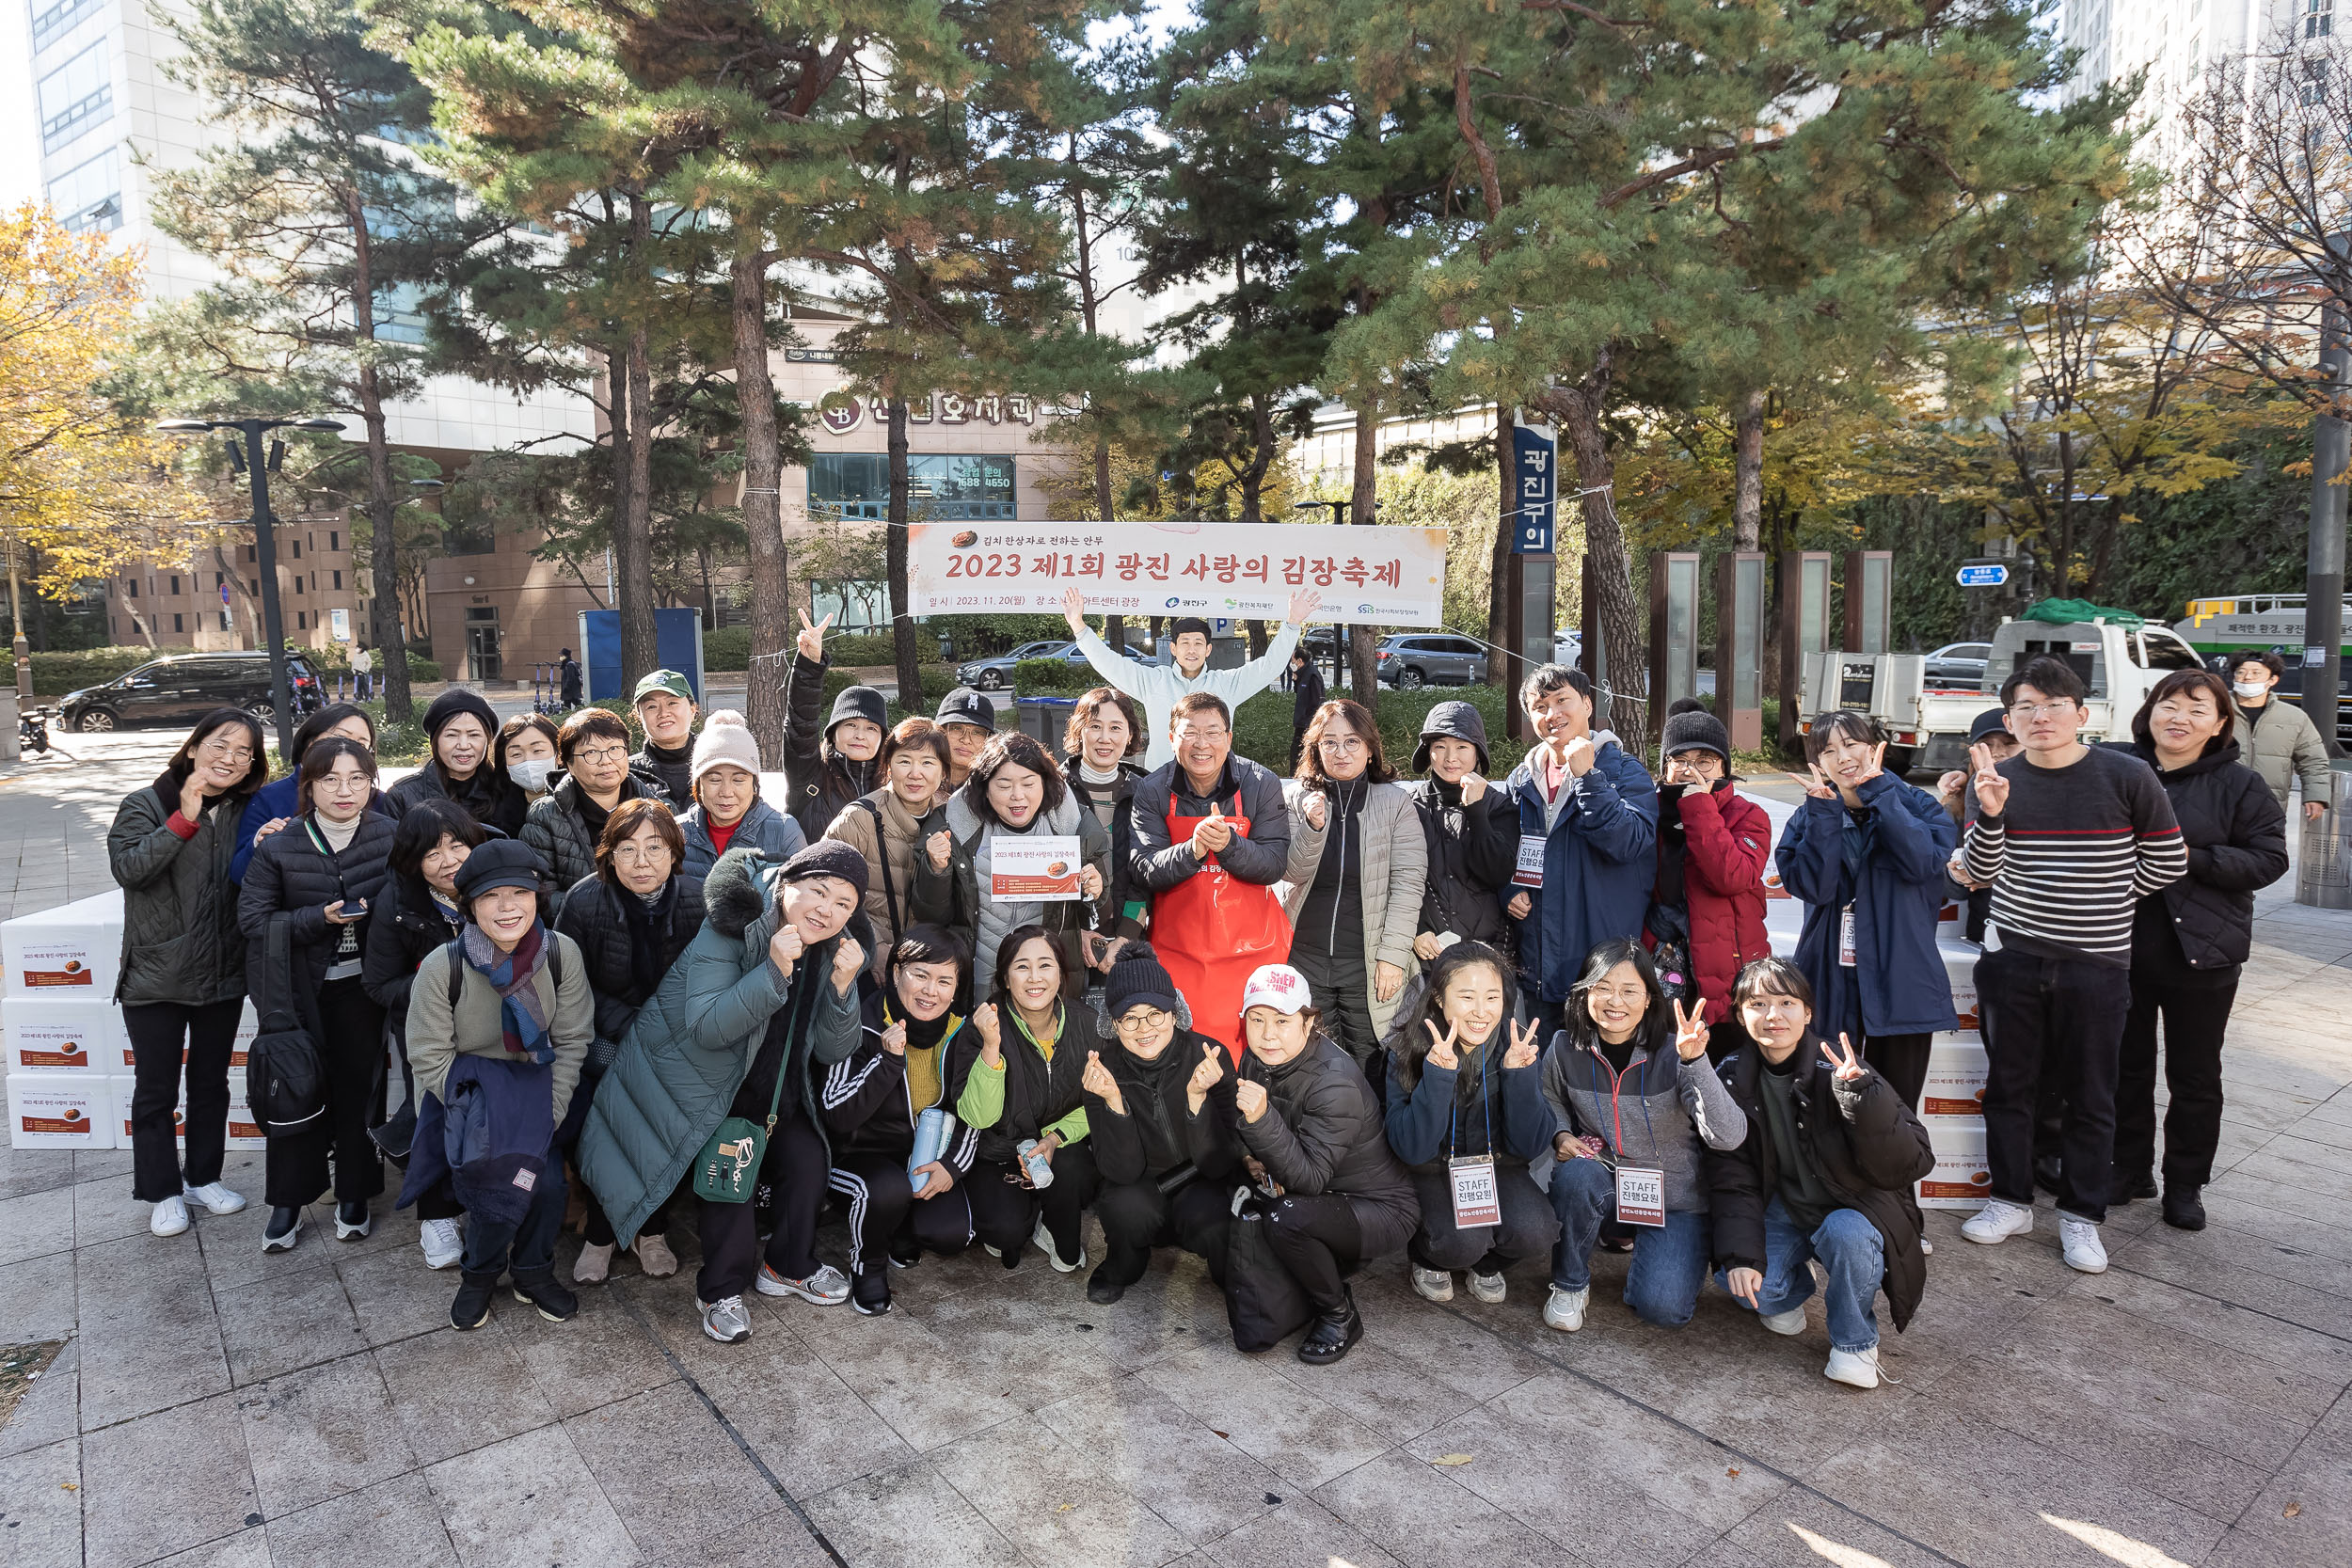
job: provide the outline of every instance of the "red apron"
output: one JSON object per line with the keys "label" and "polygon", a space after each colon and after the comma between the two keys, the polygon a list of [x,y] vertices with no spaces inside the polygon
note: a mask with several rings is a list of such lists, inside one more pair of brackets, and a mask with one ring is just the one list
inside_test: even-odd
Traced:
{"label": "red apron", "polygon": [[[1260,966],[1286,962],[1293,937],[1292,926],[1271,888],[1239,880],[1210,857],[1191,878],[1154,895],[1150,941],[1190,1008],[1195,1029],[1224,1045],[1237,1066],[1242,1053],[1241,998],[1249,975]],[[1207,816],[1179,815],[1172,801],[1167,820],[1171,844],[1184,842]],[[1224,817],[1238,835],[1248,833],[1249,818],[1228,813]]]}

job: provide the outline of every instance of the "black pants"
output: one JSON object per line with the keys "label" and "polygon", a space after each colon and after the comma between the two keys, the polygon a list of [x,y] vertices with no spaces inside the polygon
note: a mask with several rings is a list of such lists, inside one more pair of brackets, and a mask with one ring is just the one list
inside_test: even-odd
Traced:
{"label": "black pants", "polygon": [[1095,1201],[1096,1216],[1104,1232],[1106,1254],[1102,1270],[1107,1280],[1122,1287],[1134,1284],[1147,1272],[1152,1248],[1172,1245],[1205,1259],[1213,1281],[1222,1289],[1232,1217],[1230,1204],[1232,1183],[1192,1179],[1171,1193],[1162,1193],[1156,1180],[1148,1177],[1137,1182],[1103,1185]]}
{"label": "black pants", "polygon": [[1013,1164],[977,1159],[966,1184],[974,1231],[978,1241],[1009,1256],[1028,1244],[1041,1216],[1059,1257],[1075,1259],[1082,1248],[1081,1217],[1101,1185],[1094,1156],[1083,1142],[1059,1148],[1053,1156],[1054,1181],[1042,1190],[1024,1187],[1007,1180]]}
{"label": "black pants", "polygon": [[1866,1064],[1883,1075],[1915,1114],[1922,1101],[1932,1037],[1928,1033],[1866,1037],[1862,1053]]}
{"label": "black pants", "polygon": [[822,1139],[804,1116],[795,1108],[769,1138],[758,1180],[772,1190],[774,1227],[763,1254],[758,1243],[756,1203],[702,1203],[699,1228],[703,1261],[697,1275],[697,1298],[707,1303],[749,1292],[762,1259],[782,1278],[802,1279],[815,1273],[819,1265],[813,1247],[827,1191],[828,1160]]}
{"label": "black pants", "polygon": [[[228,1072],[243,1005],[241,998],[199,1006],[167,1003],[126,1005],[120,1009],[134,1051],[135,1085],[131,1115],[135,1157],[135,1199],[151,1203],[180,1196],[185,1185],[202,1186],[218,1180],[223,1168],[229,1100]],[[184,1174],[174,1126],[174,1114],[180,1101],[184,1044],[187,1103]]]}
{"label": "black pants", "polygon": [[1275,1255],[1299,1285],[1318,1315],[1338,1313],[1348,1306],[1343,1281],[1360,1265],[1362,1238],[1352,1199],[1341,1194],[1311,1196],[1286,1196],[1276,1201],[1266,1215],[1266,1239]]}
{"label": "black pants", "polygon": [[2163,1180],[2166,1187],[2197,1188],[2210,1181],[2223,1107],[2221,1051],[2239,980],[2234,968],[2220,985],[2201,974],[2193,984],[2169,984],[2165,977],[2133,973],[2116,1089],[2114,1168],[2132,1177],[2151,1170],[2154,1163],[2155,1118],[2153,1098],[2157,1058],[2157,1022],[2162,1019],[2164,1070],[2170,1100],[2164,1119]]}
{"label": "black pants", "polygon": [[333,1192],[338,1202],[366,1202],[382,1192],[384,1184],[380,1150],[368,1134],[384,1082],[383,1009],[367,996],[358,976],[326,982],[317,995],[320,1027],[316,1044],[325,1076],[325,1116],[306,1130],[269,1137],[265,1158],[265,1202],[272,1207],[301,1208],[316,1200],[328,1189],[331,1156]]}
{"label": "black pants", "polygon": [[453,1188],[453,1183],[445,1175],[421,1195],[416,1205],[420,1221],[461,1218],[466,1212]]}
{"label": "black pants", "polygon": [[477,1213],[470,1217],[460,1267],[467,1277],[484,1276],[495,1282],[501,1273],[510,1272],[517,1283],[542,1282],[552,1276],[554,1251],[568,1200],[561,1158],[550,1158],[546,1164],[526,1212],[518,1223],[493,1222]]}
{"label": "black pants", "polygon": [[[850,1239],[850,1272],[853,1276],[871,1277],[886,1270],[892,1243],[903,1237],[936,1254],[952,1255],[968,1247],[973,1236],[972,1212],[966,1182],[959,1180],[946,1193],[918,1202],[903,1159],[883,1154],[861,1153],[840,1156],[830,1172],[830,1188],[848,1204]],[[1056,1158],[1057,1180],[1061,1156]]]}
{"label": "black pants", "polygon": [[1358,1063],[1373,1085],[1376,1095],[1385,1103],[1385,1066],[1379,1059],[1383,1051],[1371,1017],[1367,966],[1360,945],[1360,934],[1342,930],[1342,952],[1323,953],[1303,937],[1295,942],[1289,961],[1309,982],[1315,1005],[1321,1009],[1321,1025]]}
{"label": "black pants", "polygon": [[1989,1067],[1984,1113],[1992,1196],[2030,1206],[2036,1108],[2042,1086],[2054,1075],[2065,1095],[2059,1209],[2093,1223],[2105,1219],[2116,1132],[2115,1097],[2121,1041],[2130,1000],[2128,971],[2078,959],[2050,958],[2006,948],[1980,958],[1974,971],[1983,1013],[1992,1021],[1986,1037]]}
{"label": "black pants", "polygon": [[1426,1269],[1499,1274],[1511,1264],[1532,1257],[1548,1256],[1561,1233],[1561,1223],[1544,1191],[1538,1189],[1524,1166],[1502,1166],[1495,1173],[1502,1219],[1498,1225],[1461,1228],[1455,1225],[1451,1180],[1447,1171],[1411,1173],[1420,1202],[1421,1222],[1406,1249],[1413,1262]]}

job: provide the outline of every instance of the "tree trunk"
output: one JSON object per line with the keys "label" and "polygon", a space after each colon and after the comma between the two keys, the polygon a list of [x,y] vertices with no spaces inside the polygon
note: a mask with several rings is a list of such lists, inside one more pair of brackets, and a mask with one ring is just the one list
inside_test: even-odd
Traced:
{"label": "tree trunk", "polygon": [[788,561],[781,530],[780,490],[782,464],[766,323],[765,271],[770,258],[755,251],[737,254],[730,262],[731,327],[745,465],[742,517],[752,563],[751,655],[747,664],[746,717],[767,769],[781,768],[786,713],[785,687],[793,647]]}
{"label": "tree trunk", "polygon": [[1761,533],[1762,479],[1767,393],[1758,388],[1744,394],[1735,423],[1735,489],[1733,508],[1734,547],[1740,551],[1756,551]]}
{"label": "tree trunk", "polygon": [[[1357,407],[1353,458],[1351,512],[1355,526],[1374,526],[1376,514],[1376,405],[1368,401]],[[1354,697],[1376,717],[1378,710],[1377,667],[1373,628],[1363,624],[1351,624],[1349,639],[1350,682]]]}
{"label": "tree trunk", "polygon": [[902,711],[911,716],[925,714],[928,706],[922,688],[917,633],[911,615],[909,430],[907,401],[894,396],[887,404],[887,445],[889,479],[886,567],[892,602],[894,636],[893,647]]}
{"label": "tree trunk", "polygon": [[[400,722],[414,717],[404,636],[398,615],[398,578],[392,476],[380,382],[374,365],[364,357],[358,374],[358,400],[365,432],[369,516],[373,542],[371,553],[373,582],[372,644],[377,652],[386,716]],[[371,234],[364,210],[354,196],[346,214],[355,245],[351,290],[357,336],[366,344],[374,339]]]}
{"label": "tree trunk", "polygon": [[[1114,511],[1109,444],[1106,437],[1097,436],[1093,455],[1095,502],[1098,520],[1108,522],[1114,520]],[[1124,617],[1119,613],[1105,616],[1104,640],[1115,652],[1123,654],[1126,649]]]}
{"label": "tree trunk", "polygon": [[[1508,588],[1509,559],[1517,535],[1518,510],[1513,445],[1513,411],[1509,405],[1499,404],[1496,412],[1496,436],[1500,503],[1495,543],[1490,561],[1488,639],[1491,643],[1487,662],[1487,680],[1494,685],[1506,685],[1509,676],[1508,655],[1498,646],[1509,621]],[[1566,498],[1559,496],[1555,477],[1555,540],[1561,510],[1565,507]]]}
{"label": "tree trunk", "polygon": [[[654,565],[649,515],[652,420],[648,331],[641,323],[627,331],[624,353],[628,424],[626,432],[614,431],[619,460],[625,469],[624,483],[616,487],[616,503],[611,534],[613,556],[613,597],[617,608],[621,638],[622,687],[632,691],[638,680],[660,666],[655,605]],[[616,411],[624,400],[614,399]]]}
{"label": "tree trunk", "polygon": [[1612,350],[1603,349],[1594,368],[1579,384],[1553,389],[1547,400],[1558,418],[1563,447],[1568,451],[1576,467],[1589,553],[1594,562],[1593,585],[1607,662],[1607,687],[1612,698],[1607,716],[1596,712],[1595,728],[1606,725],[1624,736],[1645,736],[1646,682],[1639,619],[1631,585],[1629,553],[1613,503],[1613,462],[1601,420],[1611,390]]}

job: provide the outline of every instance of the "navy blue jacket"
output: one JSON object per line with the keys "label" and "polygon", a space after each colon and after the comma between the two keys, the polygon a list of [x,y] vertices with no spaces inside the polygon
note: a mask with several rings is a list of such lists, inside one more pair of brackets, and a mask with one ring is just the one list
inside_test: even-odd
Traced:
{"label": "navy blue jacket", "polygon": [[451,1063],[445,1083],[450,1103],[430,1093],[423,1095],[398,1206],[414,1203],[446,1173],[469,1213],[502,1225],[521,1222],[540,1183],[560,1178],[560,1165],[550,1174],[548,1158],[555,1132],[550,1088],[553,1066],[459,1053]]}
{"label": "navy blue jacket", "polygon": [[1541,1090],[1541,1061],[1511,1069],[1501,1066],[1510,1026],[1507,1018],[1481,1049],[1488,1059],[1482,1065],[1474,1058],[1452,1069],[1429,1065],[1425,1052],[1416,1052],[1420,1079],[1408,1089],[1401,1049],[1391,1046],[1385,1131],[1391,1149],[1407,1168],[1425,1173],[1442,1172],[1450,1156],[1492,1155],[1501,1164],[1523,1165],[1549,1153],[1556,1123]]}
{"label": "navy blue jacket", "polygon": [[1519,834],[1547,839],[1542,887],[1502,889],[1506,904],[1520,891],[1530,894],[1530,916],[1518,923],[1518,953],[1522,983],[1548,1003],[1565,1002],[1587,954],[1605,940],[1639,938],[1654,879],[1659,806],[1656,785],[1649,773],[1611,737],[1597,736],[1596,763],[1581,777],[1565,780],[1563,789],[1571,794],[1547,837],[1544,791],[1528,761],[1522,761],[1505,783],[1518,808]]}
{"label": "navy blue jacket", "polygon": [[[1957,827],[1935,797],[1887,773],[1866,781],[1857,791],[1867,810],[1857,821],[1862,853],[1858,872],[1850,878],[1843,862],[1842,837],[1848,814],[1841,800],[1808,796],[1784,830],[1775,858],[1785,887],[1808,907],[1795,959],[1815,990],[1814,1028],[1826,1040],[1845,1031],[1858,1049],[1865,1037],[1933,1033],[1957,1027],[1946,969],[1936,945],[1939,913],[1945,899],[1944,870],[1958,842]],[[1850,968],[1837,963],[1841,911],[1850,901],[1854,907],[1856,964]]]}

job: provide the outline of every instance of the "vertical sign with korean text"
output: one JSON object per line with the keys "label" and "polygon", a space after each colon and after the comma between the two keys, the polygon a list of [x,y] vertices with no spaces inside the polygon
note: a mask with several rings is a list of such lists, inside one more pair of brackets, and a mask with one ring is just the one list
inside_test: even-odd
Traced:
{"label": "vertical sign with korean text", "polygon": [[1515,422],[1513,429],[1513,471],[1517,511],[1509,521],[1513,527],[1513,554],[1549,554],[1554,550],[1554,522],[1556,500],[1556,436],[1552,427]]}

